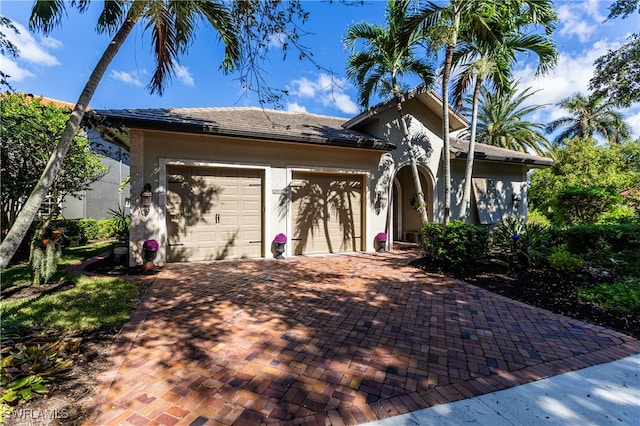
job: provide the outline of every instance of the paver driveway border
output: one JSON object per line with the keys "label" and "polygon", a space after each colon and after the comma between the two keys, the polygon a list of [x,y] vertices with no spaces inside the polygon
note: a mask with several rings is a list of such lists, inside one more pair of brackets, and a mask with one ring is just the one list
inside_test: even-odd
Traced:
{"label": "paver driveway border", "polygon": [[160,274],[114,343],[111,368],[105,376],[102,391],[94,398],[89,424],[180,425],[229,424],[357,424],[483,394],[640,353],[640,342],[626,335],[514,301],[460,281],[426,273],[407,264],[420,255],[416,248],[387,252],[291,258],[283,261],[261,260],[168,265]]}

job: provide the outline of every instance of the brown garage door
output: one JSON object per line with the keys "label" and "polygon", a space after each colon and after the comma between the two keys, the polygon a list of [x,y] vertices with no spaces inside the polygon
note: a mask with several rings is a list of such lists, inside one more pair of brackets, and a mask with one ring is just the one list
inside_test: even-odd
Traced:
{"label": "brown garage door", "polygon": [[339,175],[299,172],[294,172],[292,186],[293,253],[297,255],[304,254],[336,253],[362,250],[362,197],[363,177],[358,175]]}
{"label": "brown garage door", "polygon": [[168,182],[167,191],[167,210],[168,248],[167,258],[169,262],[248,258],[262,257],[262,172],[258,170],[172,166],[167,169]]}

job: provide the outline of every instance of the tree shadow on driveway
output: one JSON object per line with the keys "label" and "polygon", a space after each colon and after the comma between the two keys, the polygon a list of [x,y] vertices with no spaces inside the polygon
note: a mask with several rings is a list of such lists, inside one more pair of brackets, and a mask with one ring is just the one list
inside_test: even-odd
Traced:
{"label": "tree shadow on driveway", "polygon": [[121,421],[159,421],[160,416],[169,416],[176,421],[254,424],[300,421],[354,424],[386,417],[505,388],[624,355],[623,351],[638,350],[637,341],[624,335],[525,305],[449,278],[427,274],[406,264],[420,254],[415,251],[290,258],[284,261],[260,260],[168,265],[155,282],[116,346],[114,355],[122,360],[104,399],[95,403],[98,424]]}

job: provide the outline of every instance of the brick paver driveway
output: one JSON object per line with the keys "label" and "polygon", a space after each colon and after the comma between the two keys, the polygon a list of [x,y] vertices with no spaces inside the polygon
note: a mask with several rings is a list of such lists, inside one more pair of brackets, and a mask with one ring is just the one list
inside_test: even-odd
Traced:
{"label": "brick paver driveway", "polygon": [[169,265],[160,274],[115,345],[112,371],[107,375],[103,391],[96,397],[92,424],[174,425],[304,423],[341,425],[360,423],[510,387],[560,373],[640,353],[640,342],[622,334],[574,320],[504,298],[465,283],[423,272],[406,264],[420,255],[416,248],[386,253],[370,253],[304,258]]}

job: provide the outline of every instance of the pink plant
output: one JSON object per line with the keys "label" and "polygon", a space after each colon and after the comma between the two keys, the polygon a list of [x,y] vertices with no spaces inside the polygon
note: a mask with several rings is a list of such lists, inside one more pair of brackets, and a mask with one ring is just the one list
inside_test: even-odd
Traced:
{"label": "pink plant", "polygon": [[149,239],[151,240],[146,240],[143,244],[143,249],[146,250],[153,251],[157,251],[159,247],[159,243],[154,239]]}
{"label": "pink plant", "polygon": [[275,243],[282,244],[287,242],[287,238],[285,234],[281,233],[280,233],[275,236],[274,241]]}

